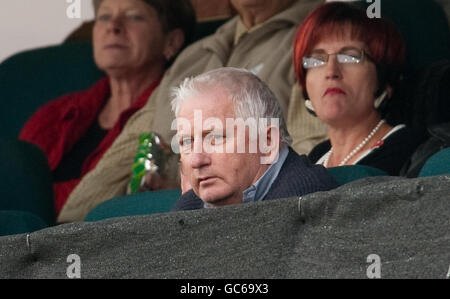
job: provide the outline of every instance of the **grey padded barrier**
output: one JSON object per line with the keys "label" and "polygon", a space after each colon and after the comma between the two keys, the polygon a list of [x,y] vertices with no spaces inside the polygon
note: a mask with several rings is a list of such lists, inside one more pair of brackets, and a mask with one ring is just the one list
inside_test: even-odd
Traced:
{"label": "grey padded barrier", "polygon": [[450,265],[450,175],[429,178],[409,179],[378,177],[359,180],[331,191],[314,193],[300,198],[292,198],[213,209],[110,219],[98,222],[65,224],[31,233],[0,238],[0,278],[68,278],[67,274],[73,263],[69,256],[75,253],[79,258],[79,273],[82,278],[242,278],[365,278],[377,275],[383,278],[446,278]]}

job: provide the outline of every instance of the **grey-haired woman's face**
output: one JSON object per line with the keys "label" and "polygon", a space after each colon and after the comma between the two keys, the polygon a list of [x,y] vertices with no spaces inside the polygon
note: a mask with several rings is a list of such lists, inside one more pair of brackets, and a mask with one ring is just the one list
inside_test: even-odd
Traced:
{"label": "grey-haired woman's face", "polygon": [[141,68],[150,67],[156,63],[165,63],[165,58],[163,54],[166,43],[166,36],[163,31],[157,12],[153,7],[141,0],[102,0],[96,15],[96,21],[93,32],[94,56],[97,65],[107,73],[129,69],[134,70]]}

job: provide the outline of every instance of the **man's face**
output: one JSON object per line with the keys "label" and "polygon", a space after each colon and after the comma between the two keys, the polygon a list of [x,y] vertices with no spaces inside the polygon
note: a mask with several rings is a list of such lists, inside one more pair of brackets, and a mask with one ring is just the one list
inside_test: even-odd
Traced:
{"label": "man's face", "polygon": [[[177,135],[180,146],[180,151],[183,174],[189,181],[194,191],[203,201],[215,206],[242,203],[242,192],[256,182],[269,166],[260,162],[261,155],[259,150],[249,152],[249,129],[243,134],[239,134],[234,127],[233,134],[226,134],[232,131],[226,129],[226,119],[235,119],[233,104],[224,91],[219,88],[215,90],[203,92],[186,100],[181,104],[177,117]],[[239,135],[244,136],[245,148],[244,152],[238,150]]]}

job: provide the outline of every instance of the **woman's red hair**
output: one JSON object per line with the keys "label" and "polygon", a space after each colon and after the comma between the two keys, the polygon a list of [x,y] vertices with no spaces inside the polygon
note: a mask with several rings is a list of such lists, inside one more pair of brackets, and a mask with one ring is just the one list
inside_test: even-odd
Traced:
{"label": "woman's red hair", "polygon": [[302,58],[309,53],[318,42],[331,38],[341,37],[363,42],[366,46],[365,50],[377,67],[379,89],[384,89],[386,84],[390,84],[393,88],[398,80],[405,62],[405,45],[402,37],[400,33],[392,22],[382,18],[369,18],[364,10],[349,4],[337,2],[323,4],[310,13],[300,26],[296,33],[294,47],[294,66],[298,82],[303,88],[303,92],[306,97],[305,79],[306,81],[306,71],[302,65]]}

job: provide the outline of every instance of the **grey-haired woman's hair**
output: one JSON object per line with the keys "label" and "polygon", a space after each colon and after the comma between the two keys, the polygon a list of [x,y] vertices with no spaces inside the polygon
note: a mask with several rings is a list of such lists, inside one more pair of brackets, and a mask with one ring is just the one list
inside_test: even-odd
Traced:
{"label": "grey-haired woman's hair", "polygon": [[[178,28],[183,31],[185,40],[185,45],[190,43],[193,40],[196,23],[196,16],[195,11],[190,1],[191,0],[140,0],[152,6],[157,11],[164,31],[167,32]],[[94,9],[96,14],[103,0],[93,0]]]}
{"label": "grey-haired woman's hair", "polygon": [[95,13],[97,13],[99,6],[102,0],[93,0],[93,4]]}
{"label": "grey-haired woman's hair", "polygon": [[[271,119],[278,119],[279,123],[280,139],[281,143],[288,145],[292,143],[292,139],[289,134],[280,105],[276,97],[266,84],[255,75],[244,69],[227,67],[210,71],[195,77],[187,78],[177,87],[172,90],[172,109],[176,116],[178,114],[181,103],[194,97],[202,93],[216,89],[226,92],[234,105],[235,118],[242,118],[244,121],[252,118],[257,120],[262,119],[267,119],[269,125]],[[258,130],[265,130],[266,128],[260,128]]]}

